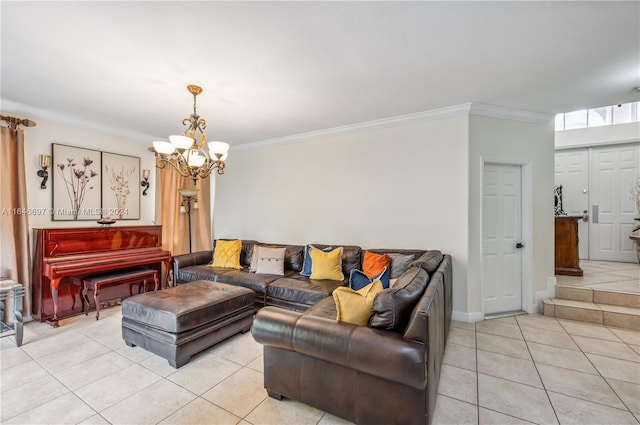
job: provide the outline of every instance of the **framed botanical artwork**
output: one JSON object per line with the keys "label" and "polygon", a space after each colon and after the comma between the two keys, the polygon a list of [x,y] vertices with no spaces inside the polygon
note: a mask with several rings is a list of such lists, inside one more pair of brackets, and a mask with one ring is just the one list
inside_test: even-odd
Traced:
{"label": "framed botanical artwork", "polygon": [[103,216],[118,220],[138,220],[140,216],[140,158],[131,156],[102,152],[102,208]]}
{"label": "framed botanical artwork", "polygon": [[52,219],[57,221],[94,220],[100,217],[101,199],[100,175],[101,171],[101,152],[94,150],[63,145],[53,143],[52,148],[52,158],[53,164],[52,183],[53,209]]}

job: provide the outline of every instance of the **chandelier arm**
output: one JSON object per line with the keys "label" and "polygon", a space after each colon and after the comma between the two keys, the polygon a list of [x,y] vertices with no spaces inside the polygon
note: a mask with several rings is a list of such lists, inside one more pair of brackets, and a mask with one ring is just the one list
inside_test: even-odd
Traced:
{"label": "chandelier arm", "polygon": [[166,167],[166,164],[168,164],[174,168],[179,174],[185,177],[191,177],[191,172],[190,167],[183,165],[185,164],[184,160],[177,159],[177,161],[172,161],[173,158],[164,158],[158,157],[156,160],[156,167],[162,169]]}
{"label": "chandelier arm", "polygon": [[217,173],[218,175],[222,175],[224,174],[224,170],[225,166],[223,161],[220,166],[217,167]]}
{"label": "chandelier arm", "polygon": [[200,167],[202,168],[198,168],[196,172],[193,173],[198,175],[197,176],[203,179],[208,177],[210,174],[212,169],[208,168]]}

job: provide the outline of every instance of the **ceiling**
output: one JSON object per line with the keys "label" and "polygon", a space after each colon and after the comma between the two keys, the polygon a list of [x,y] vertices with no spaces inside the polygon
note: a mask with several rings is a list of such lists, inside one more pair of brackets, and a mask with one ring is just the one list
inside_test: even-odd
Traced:
{"label": "ceiling", "polygon": [[207,140],[222,140],[234,145],[277,138],[473,102],[551,114],[638,100],[640,81],[640,1],[503,2],[242,2],[184,1],[24,2],[0,1],[1,23],[0,95],[3,111],[73,122],[147,142],[183,131],[181,120],[192,112],[192,98],[185,85],[198,84],[205,90],[198,98],[198,113],[208,121]]}

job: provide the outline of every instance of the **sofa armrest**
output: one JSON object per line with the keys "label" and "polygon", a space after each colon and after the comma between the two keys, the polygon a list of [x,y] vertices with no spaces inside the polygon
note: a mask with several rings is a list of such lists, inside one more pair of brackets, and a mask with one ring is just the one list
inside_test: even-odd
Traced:
{"label": "sofa armrest", "polygon": [[419,389],[425,388],[427,382],[425,344],[405,340],[398,333],[345,323],[273,307],[265,307],[256,314],[252,329],[252,333],[256,341],[264,345],[290,351],[350,368],[371,375],[383,378]]}
{"label": "sofa armrest", "polygon": [[180,268],[196,265],[201,265],[208,264],[212,260],[212,256],[213,252],[210,250],[206,251],[201,251],[199,252],[174,256],[172,258],[171,266],[174,278],[175,280],[179,276],[178,272]]}

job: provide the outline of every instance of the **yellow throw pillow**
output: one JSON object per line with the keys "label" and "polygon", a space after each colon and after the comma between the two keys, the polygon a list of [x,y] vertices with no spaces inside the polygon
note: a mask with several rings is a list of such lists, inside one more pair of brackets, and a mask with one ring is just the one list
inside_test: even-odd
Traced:
{"label": "yellow throw pillow", "polygon": [[371,315],[375,296],[377,293],[383,290],[383,286],[380,279],[375,279],[372,283],[356,291],[347,287],[340,287],[334,290],[333,296],[337,309],[337,320],[342,322],[351,323],[356,325],[367,326]]}
{"label": "yellow throw pillow", "polygon": [[238,240],[226,241],[217,239],[214,251],[214,259],[212,267],[227,268],[241,269],[240,260],[240,254],[242,247],[242,241]]}
{"label": "yellow throw pillow", "polygon": [[316,279],[337,280],[339,281],[344,280],[344,275],[342,271],[342,254],[343,248],[339,247],[329,252],[324,252],[321,250],[314,247],[310,247],[310,254],[312,262],[311,274],[310,279]]}

